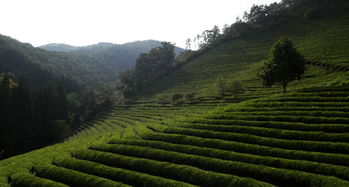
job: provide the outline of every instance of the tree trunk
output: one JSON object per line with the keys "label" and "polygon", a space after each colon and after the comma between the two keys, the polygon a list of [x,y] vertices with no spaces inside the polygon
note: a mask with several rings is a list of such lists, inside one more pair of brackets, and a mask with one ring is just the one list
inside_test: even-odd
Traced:
{"label": "tree trunk", "polygon": [[283,89],[283,93],[286,93],[287,92],[286,88],[287,86],[287,82],[283,82],[282,85]]}

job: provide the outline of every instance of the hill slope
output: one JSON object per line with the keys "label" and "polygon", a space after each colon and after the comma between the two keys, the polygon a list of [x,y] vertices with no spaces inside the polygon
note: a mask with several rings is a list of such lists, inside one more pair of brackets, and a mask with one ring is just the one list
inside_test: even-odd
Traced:
{"label": "hill slope", "polygon": [[[176,93],[194,93],[201,97],[217,96],[216,85],[220,82],[230,84],[235,81],[240,81],[247,90],[245,94],[249,95],[256,91],[254,88],[261,87],[261,81],[257,79],[257,74],[260,70],[272,44],[282,35],[288,35],[294,43],[296,48],[309,60],[316,62],[316,66],[310,65],[308,73],[317,75],[323,74],[312,69],[320,66],[327,67],[328,72],[322,72],[330,74],[331,70],[342,69],[349,70],[349,39],[348,35],[349,31],[349,13],[335,17],[331,17],[318,20],[308,20],[302,19],[294,20],[275,28],[240,39],[231,41],[221,45],[204,54],[153,85],[139,94],[141,97],[150,98],[148,97],[166,99],[166,95]],[[303,81],[292,84],[297,84],[297,89],[303,86],[309,86],[310,78]],[[318,81],[318,77],[314,77],[314,84],[321,85],[325,85],[328,83]],[[332,78],[336,77],[345,79],[346,78],[336,74]],[[291,84],[291,90],[294,89]],[[308,77],[314,75],[307,75]]]}
{"label": "hill slope", "polygon": [[51,44],[42,45],[44,46],[39,46],[39,48],[44,49],[48,51],[66,52],[73,51],[77,49],[77,47],[65,44],[55,43],[49,43]]}
{"label": "hill slope", "polygon": [[[349,128],[348,105],[349,87],[326,87],[319,89],[308,89],[285,95],[275,96],[217,108],[212,112],[213,105],[206,107],[199,105],[181,108],[170,105],[141,104],[116,108],[113,112],[101,118],[66,142],[8,159],[0,162],[1,181],[7,184],[9,171],[15,172],[11,176],[12,186],[28,185],[71,186],[93,186],[101,183],[105,186],[138,186],[142,185],[151,186],[256,186],[349,186],[348,164]],[[27,172],[35,172],[35,177]],[[197,113],[191,117],[187,115]]]}
{"label": "hill slope", "polygon": [[[12,72],[18,75],[28,76],[31,81],[37,74],[30,71],[33,69],[41,69],[39,71],[50,72],[58,77],[62,75],[73,78],[75,80],[79,83],[91,87],[100,86],[107,83],[111,83],[117,80],[117,76],[119,72],[132,68],[139,54],[147,52],[151,49],[160,45],[161,42],[152,40],[144,41],[140,41],[129,43],[122,45],[106,44],[100,43],[99,45],[95,45],[77,48],[68,52],[47,51],[43,49],[33,47],[29,44],[24,44],[5,36],[0,36],[1,49],[0,58],[2,57],[0,69],[1,72]],[[68,51],[67,46],[57,45],[54,49],[64,48],[63,50]],[[19,56],[24,58],[26,60],[16,58],[12,56]],[[51,44],[45,48],[52,48]],[[68,48],[75,48],[76,47],[68,46]],[[182,50],[177,47],[178,52]]]}
{"label": "hill slope", "polygon": [[[4,160],[0,162],[0,184],[16,186],[26,185],[61,186],[253,186],[349,186],[349,99],[349,87],[340,85],[347,83],[349,72],[337,66],[347,66],[349,15],[340,16],[314,21],[296,20],[276,28],[272,31],[253,35],[244,39],[234,40],[217,47],[178,69],[139,94],[140,99],[131,104],[115,107],[113,111],[84,126],[79,133],[63,143]],[[276,86],[264,89],[256,76],[271,45],[282,34],[289,34],[306,58],[311,60],[320,59],[320,63],[309,64],[304,79],[291,84],[289,88],[291,92],[285,95],[276,94],[282,90]],[[244,93],[235,95],[228,84],[239,80],[245,89]],[[184,98],[174,99],[173,94],[185,94]],[[228,85],[221,93],[221,83]],[[187,93],[194,93],[194,97],[189,97]]]}

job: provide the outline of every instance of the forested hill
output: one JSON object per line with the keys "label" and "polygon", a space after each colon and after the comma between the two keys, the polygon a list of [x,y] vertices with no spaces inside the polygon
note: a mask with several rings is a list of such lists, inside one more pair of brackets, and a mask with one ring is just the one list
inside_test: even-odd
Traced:
{"label": "forested hill", "polygon": [[[84,53],[108,53],[113,52],[120,53],[120,51],[129,49],[130,50],[137,50],[144,51],[144,50],[149,48],[149,46],[153,46],[153,48],[158,46],[162,43],[156,40],[147,40],[143,41],[137,41],[121,44],[115,44],[107,42],[100,42],[96,44],[84,46],[74,46],[65,44],[57,43],[52,43],[37,47],[49,51],[63,52]],[[184,49],[177,47],[175,49],[176,54],[179,54]]]}
{"label": "forested hill", "polygon": [[[89,87],[97,87],[107,83],[116,81],[119,72],[132,68],[135,60],[142,53],[147,52],[151,49],[161,44],[161,42],[152,40],[134,42],[121,45],[101,43],[94,45],[83,47],[76,47],[60,44],[55,47],[52,45],[45,46],[49,49],[58,51],[48,51],[40,48],[36,48],[29,44],[25,44],[6,36],[0,35],[0,58],[1,62],[0,69],[1,72],[11,72],[18,76],[24,76],[28,78],[33,85],[41,85],[41,82],[50,81],[54,79],[61,79],[63,76],[73,80],[74,84],[85,85]],[[59,51],[68,51],[70,46],[70,52],[56,52]],[[39,75],[44,74],[44,76]]]}
{"label": "forested hill", "polygon": [[42,45],[44,46],[40,46],[38,47],[49,51],[66,52],[72,51],[77,49],[77,47],[65,44],[57,43],[49,43],[51,44]]}

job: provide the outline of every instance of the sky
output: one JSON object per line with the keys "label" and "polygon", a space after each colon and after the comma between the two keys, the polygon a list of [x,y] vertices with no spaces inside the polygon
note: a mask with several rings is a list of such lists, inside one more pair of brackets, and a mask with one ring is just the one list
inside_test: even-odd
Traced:
{"label": "sky", "polygon": [[201,34],[205,30],[212,29],[215,24],[222,28],[224,24],[230,24],[234,23],[237,16],[242,17],[244,11],[249,9],[254,4],[269,4],[277,1],[275,0],[0,0],[0,34],[12,37],[22,42],[30,43],[34,46],[39,46],[51,43],[63,43],[71,45],[80,46],[95,44],[99,42],[107,42],[120,44],[140,40],[145,40],[152,39],[171,42],[181,47],[185,48],[185,40],[188,38],[194,38],[197,34]]}

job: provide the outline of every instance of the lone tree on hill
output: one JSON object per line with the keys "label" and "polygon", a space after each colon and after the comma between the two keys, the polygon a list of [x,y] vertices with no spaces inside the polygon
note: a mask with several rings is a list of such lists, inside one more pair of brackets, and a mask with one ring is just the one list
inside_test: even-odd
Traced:
{"label": "lone tree on hill", "polygon": [[281,37],[273,46],[270,51],[269,58],[264,65],[264,72],[260,75],[263,80],[263,85],[270,88],[273,84],[278,83],[283,87],[283,93],[285,93],[287,85],[291,82],[295,80],[300,80],[302,75],[304,74],[305,68],[305,60],[303,56],[294,48],[294,43],[286,37]]}

